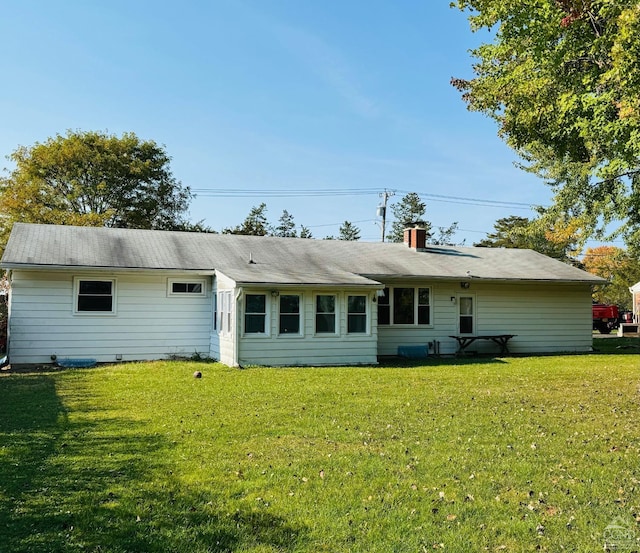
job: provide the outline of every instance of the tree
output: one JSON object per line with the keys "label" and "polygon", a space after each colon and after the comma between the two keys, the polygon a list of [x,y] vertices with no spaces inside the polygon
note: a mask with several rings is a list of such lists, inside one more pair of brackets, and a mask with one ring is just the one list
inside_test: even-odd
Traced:
{"label": "tree", "polygon": [[555,189],[554,208],[546,214],[552,219],[561,216],[577,218],[583,230],[579,239],[586,240],[590,235],[603,236],[607,226],[614,221],[622,221],[621,232],[631,247],[640,245],[640,11],[636,0],[512,0],[456,0],[457,7],[468,12],[472,30],[491,29],[494,40],[475,49],[474,77],[470,79],[452,79],[452,84],[460,90],[470,110],[481,112],[493,118],[499,124],[499,134],[522,158],[527,169],[544,178]]}
{"label": "tree", "polygon": [[510,216],[505,218],[498,219],[494,225],[495,232],[487,234],[485,238],[473,245],[479,247],[510,248],[531,249],[548,256],[566,262],[575,263],[577,236],[567,226],[559,224],[548,228],[541,220],[533,220],[518,216]]}
{"label": "tree", "polygon": [[426,204],[420,200],[420,196],[416,193],[412,192],[404,196],[399,202],[392,205],[391,210],[395,219],[391,225],[391,229],[386,238],[390,242],[402,242],[404,238],[404,229],[408,226],[418,222],[427,232],[427,237],[431,237],[431,224],[423,219],[426,212]]}
{"label": "tree", "polygon": [[609,284],[602,286],[595,286],[593,294],[593,299],[599,303],[614,304],[626,309],[632,309],[632,298],[628,288],[640,280],[640,259],[634,257],[623,249],[612,246],[601,246],[587,249],[583,261],[584,268],[589,272],[606,279]]}
{"label": "tree", "polygon": [[278,224],[272,231],[272,236],[283,237],[297,237],[296,227],[293,216],[285,209],[283,211]]}
{"label": "tree", "polygon": [[301,224],[300,237],[301,238],[309,239],[313,238],[313,236],[311,230],[307,227]]}
{"label": "tree", "polygon": [[264,202],[257,206],[252,207],[249,213],[242,224],[231,228],[227,228],[222,231],[223,234],[235,234],[244,235],[265,236],[269,234],[269,227],[266,215],[267,206]]}
{"label": "tree", "polygon": [[352,223],[348,221],[344,221],[339,229],[338,240],[349,241],[356,241],[360,240],[360,229]]}
{"label": "tree", "polygon": [[152,141],[143,141],[133,133],[125,133],[120,137],[100,132],[68,131],[65,136],[60,135],[29,147],[19,147],[8,157],[16,165],[7,177],[0,178],[0,242],[4,245],[14,222],[66,224],[166,230],[185,227],[186,223],[184,217],[192,197],[190,189],[181,185],[173,176],[169,167],[170,159],[164,149]]}
{"label": "tree", "polygon": [[458,223],[454,222],[448,227],[438,227],[438,231],[437,235],[433,235],[426,241],[430,244],[437,245],[454,245],[453,237],[458,229]]}

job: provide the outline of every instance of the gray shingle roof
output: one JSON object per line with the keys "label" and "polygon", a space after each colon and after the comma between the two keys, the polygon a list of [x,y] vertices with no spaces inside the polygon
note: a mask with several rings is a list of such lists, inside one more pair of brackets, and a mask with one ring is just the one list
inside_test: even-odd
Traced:
{"label": "gray shingle roof", "polygon": [[6,268],[31,267],[54,267],[206,271],[218,270],[239,283],[355,285],[377,285],[377,279],[401,278],[454,279],[469,278],[491,280],[578,282],[597,284],[604,282],[600,278],[530,250],[502,249],[447,246],[431,246],[421,251],[415,251],[402,244],[225,235],[194,233],[15,223],[0,265]]}

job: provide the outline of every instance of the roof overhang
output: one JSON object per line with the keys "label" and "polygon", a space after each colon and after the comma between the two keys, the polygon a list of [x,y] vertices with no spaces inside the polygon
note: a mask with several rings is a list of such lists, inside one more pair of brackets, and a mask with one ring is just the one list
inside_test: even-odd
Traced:
{"label": "roof overhang", "polygon": [[191,269],[169,268],[128,267],[97,266],[83,265],[55,265],[33,264],[9,263],[1,263],[0,268],[7,270],[14,270],[18,269],[29,270],[73,271],[78,272],[87,272],[91,271],[104,272],[119,272],[126,273],[137,272],[169,273],[178,274],[191,273],[201,275],[212,275],[216,272],[212,269]]}

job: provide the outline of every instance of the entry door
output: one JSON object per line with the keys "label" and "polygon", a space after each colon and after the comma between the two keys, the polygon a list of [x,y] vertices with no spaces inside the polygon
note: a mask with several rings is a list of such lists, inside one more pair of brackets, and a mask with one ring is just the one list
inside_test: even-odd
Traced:
{"label": "entry door", "polygon": [[459,319],[458,324],[460,335],[467,334],[471,335],[475,334],[475,298],[471,295],[461,295],[458,297],[459,315]]}

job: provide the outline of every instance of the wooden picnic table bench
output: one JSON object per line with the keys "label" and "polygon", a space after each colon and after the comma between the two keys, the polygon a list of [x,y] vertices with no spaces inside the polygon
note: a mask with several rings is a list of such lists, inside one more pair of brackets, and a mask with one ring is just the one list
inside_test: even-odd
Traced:
{"label": "wooden picnic table bench", "polygon": [[461,354],[465,352],[466,348],[476,341],[479,340],[487,340],[492,341],[500,347],[500,353],[502,354],[509,353],[508,347],[508,343],[510,339],[516,336],[511,334],[500,334],[496,335],[463,336],[450,335],[450,337],[455,339],[458,343],[459,348],[457,353]]}

